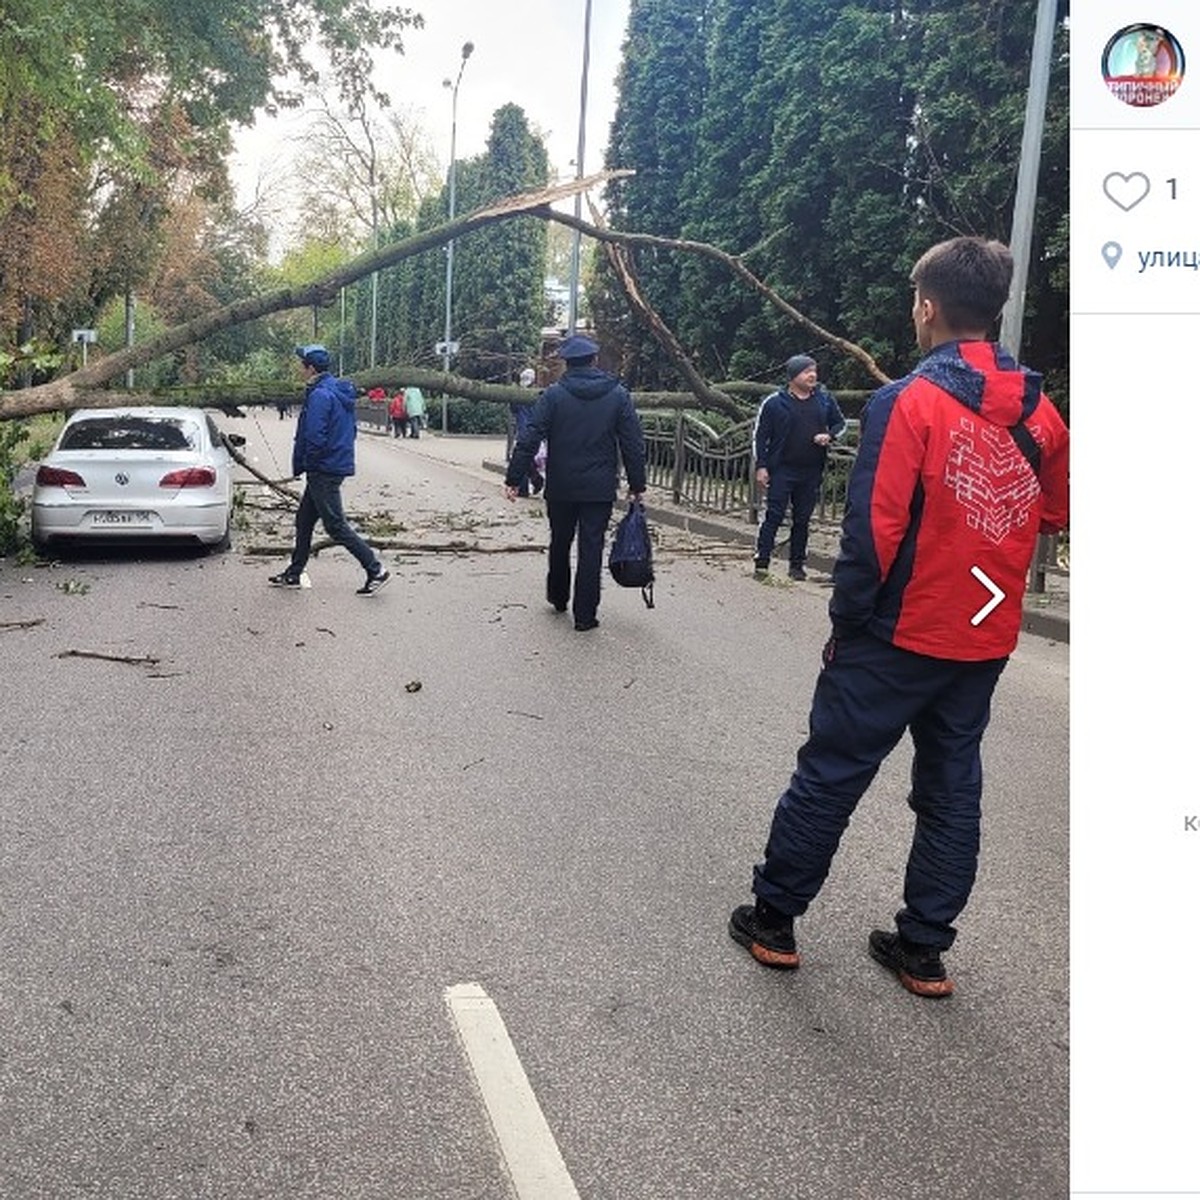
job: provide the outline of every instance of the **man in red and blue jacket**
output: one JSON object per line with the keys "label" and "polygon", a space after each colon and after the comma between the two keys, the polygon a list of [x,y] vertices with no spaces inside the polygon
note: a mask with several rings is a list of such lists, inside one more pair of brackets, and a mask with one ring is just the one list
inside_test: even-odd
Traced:
{"label": "man in red and blue jacket", "polygon": [[786,791],[777,804],[764,860],[754,870],[755,903],[733,910],[729,933],[764,965],[788,969],[799,965],[793,926],[820,890],[851,814],[883,761],[908,729],[914,746],[910,801],[916,824],[895,931],[875,930],[868,939],[869,952],[917,996],[944,997],[954,989],[940,958],[955,939],[954,923],[968,901],[977,869],[982,781],[980,749],[993,691],[1019,636],[1026,576],[1038,535],[1065,529],[1068,515],[1068,436],[1063,420],[1041,390],[1041,377],[1023,368],[987,336],[1008,296],[1012,277],[1012,254],[1000,243],[962,236],[935,246],[913,268],[913,319],[922,358],[912,374],[875,392],[863,414],[860,446],[851,479],[830,612],[833,625],[813,699],[809,733]]}

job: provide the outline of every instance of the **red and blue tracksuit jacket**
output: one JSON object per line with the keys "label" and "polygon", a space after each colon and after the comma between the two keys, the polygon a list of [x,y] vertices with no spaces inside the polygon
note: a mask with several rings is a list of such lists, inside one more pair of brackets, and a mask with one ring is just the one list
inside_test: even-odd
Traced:
{"label": "red and blue tracksuit jacket", "polygon": [[[941,659],[977,661],[1006,657],[1015,648],[1021,625],[1023,595],[1037,535],[1065,529],[1068,517],[1068,433],[1063,420],[1041,389],[1041,376],[1018,365],[999,345],[982,341],[949,342],[933,349],[908,377],[874,392],[863,412],[858,456],[852,471],[830,612],[837,637],[865,631],[909,651]],[[1009,430],[1022,421],[1041,451],[1036,473]],[[972,625],[993,594],[972,570],[982,571],[1004,594],[1002,602]]]}

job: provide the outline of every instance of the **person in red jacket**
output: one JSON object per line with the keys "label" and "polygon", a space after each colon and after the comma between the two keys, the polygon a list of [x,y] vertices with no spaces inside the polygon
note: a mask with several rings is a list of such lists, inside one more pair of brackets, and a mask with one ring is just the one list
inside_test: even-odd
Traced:
{"label": "person in red jacket", "polygon": [[389,404],[388,413],[392,428],[394,437],[399,438],[406,436],[408,423],[407,402],[406,394],[404,389],[400,389],[392,398]]}
{"label": "person in red jacket", "polygon": [[856,804],[907,729],[914,747],[909,804],[917,818],[895,930],[873,930],[868,939],[868,952],[916,995],[942,998],[954,990],[940,956],[955,942],[955,921],[968,902],[977,870],[982,782],[980,750],[993,692],[1019,634],[1025,583],[1038,534],[1065,529],[1068,516],[1068,437],[1065,424],[1041,388],[1041,376],[1018,365],[989,335],[1010,291],[1014,263],[1007,246],[979,238],[959,237],[932,247],[913,267],[913,321],[922,358],[910,375],[875,392],[864,411],[829,608],[832,624],[813,698],[809,732],[788,787],[777,803],[763,860],[753,872],[754,904],[737,906],[729,920],[729,934],[763,965],[791,970],[799,965],[793,923],[816,898]]}

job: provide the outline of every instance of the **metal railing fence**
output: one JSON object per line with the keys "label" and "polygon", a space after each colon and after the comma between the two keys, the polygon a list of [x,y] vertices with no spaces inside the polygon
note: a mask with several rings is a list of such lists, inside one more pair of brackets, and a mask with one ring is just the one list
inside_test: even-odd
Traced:
{"label": "metal railing fence", "polygon": [[[641,410],[639,414],[645,435],[648,485],[669,493],[674,504],[757,524],[761,497],[754,478],[753,436],[754,418],[739,422],[720,430],[688,410]],[[858,421],[850,419],[844,441],[830,448],[813,522],[835,534],[844,516],[849,478],[856,454]],[[1069,534],[1039,538],[1030,573],[1030,591],[1045,592],[1050,575],[1069,579]],[[371,428],[388,429],[387,404],[359,399],[357,407],[358,424]]]}
{"label": "metal railing fence", "polygon": [[[669,493],[675,504],[758,523],[760,498],[754,478],[753,439],[754,419],[747,420],[719,430],[690,412],[651,410],[640,412],[646,442],[648,483]],[[858,421],[851,420],[844,440],[830,449],[812,522],[836,533],[845,512],[849,476],[856,456]],[[1030,589],[1035,592],[1046,592],[1048,576],[1069,577],[1069,534],[1039,537],[1030,573]]]}
{"label": "metal railing fence", "polygon": [[[646,442],[648,483],[671,493],[674,503],[757,523],[760,498],[754,476],[753,419],[734,424],[720,431],[690,412],[653,410],[640,413]],[[854,460],[857,422],[851,420],[847,443],[831,447],[813,520],[833,526],[840,524],[844,511],[849,473]]]}

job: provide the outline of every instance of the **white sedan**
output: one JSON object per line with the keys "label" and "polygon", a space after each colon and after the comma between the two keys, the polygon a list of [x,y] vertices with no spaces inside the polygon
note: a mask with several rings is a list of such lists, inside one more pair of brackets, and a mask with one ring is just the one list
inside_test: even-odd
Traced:
{"label": "white sedan", "polygon": [[[69,417],[56,443],[38,468],[32,497],[31,532],[35,548],[45,552],[54,542],[99,539],[188,540],[225,550],[230,542],[233,460],[213,419],[201,409],[180,406],[79,410]],[[240,435],[225,435],[231,445],[245,444]]]}

